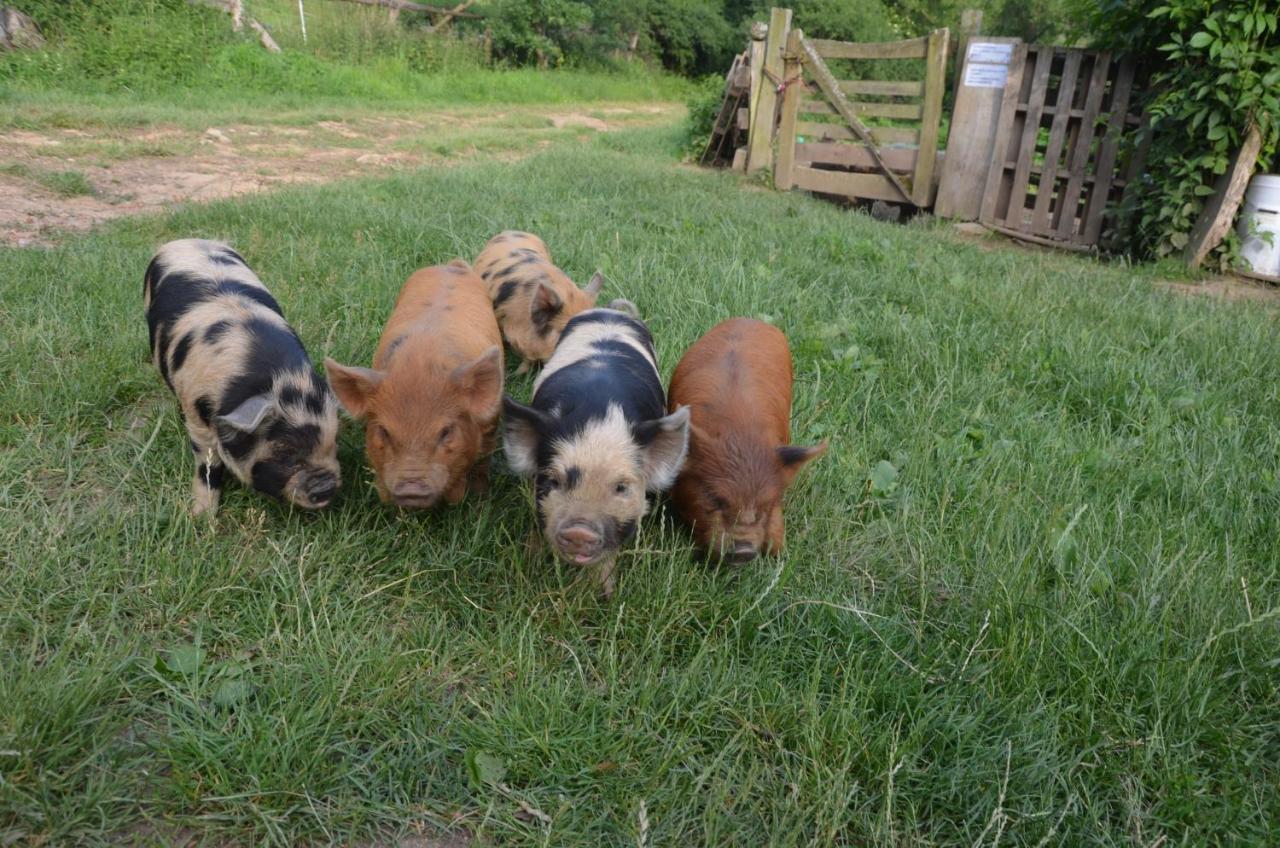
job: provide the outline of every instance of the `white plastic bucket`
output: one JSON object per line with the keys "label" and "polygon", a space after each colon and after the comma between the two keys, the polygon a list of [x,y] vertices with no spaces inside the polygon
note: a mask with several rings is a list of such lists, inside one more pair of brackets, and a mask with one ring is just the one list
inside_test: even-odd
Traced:
{"label": "white plastic bucket", "polygon": [[[1272,276],[1280,276],[1280,175],[1256,175],[1252,179],[1246,193],[1238,227],[1242,243],[1241,258],[1256,273]],[[1264,235],[1270,233],[1270,244]]]}

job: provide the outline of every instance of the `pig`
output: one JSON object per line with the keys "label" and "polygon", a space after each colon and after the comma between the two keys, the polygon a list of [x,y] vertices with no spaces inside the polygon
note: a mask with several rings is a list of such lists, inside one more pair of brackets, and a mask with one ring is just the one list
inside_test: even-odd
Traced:
{"label": "pig", "polygon": [[672,373],[669,408],[687,407],[692,416],[689,455],[672,491],[672,500],[680,517],[692,527],[697,545],[712,559],[737,564],[747,563],[760,554],[781,554],[784,543],[783,494],[800,469],[826,452],[827,442],[811,446],[790,445],[790,415],[793,379],[792,362],[785,334],[769,324],[746,318],[732,318],[717,325],[691,346]]}
{"label": "pig", "polygon": [[479,492],[488,488],[488,459],[495,446],[503,379],[500,332],[483,282],[463,260],[418,270],[405,282],[376,349],[371,368],[351,367],[326,359],[325,368],[343,409],[364,422],[366,451],[374,472],[378,497],[403,509],[432,509],[442,501],[457,505],[469,490]]}
{"label": "pig", "polygon": [[177,396],[197,468],[192,487],[193,515],[216,513],[226,468],[245,485],[304,509],[318,509],[332,503],[341,482],[336,446],[338,428],[337,403],[324,378],[316,372],[297,334],[284,319],[281,308],[242,257],[226,243],[188,238],[164,244],[151,261],[144,276],[144,298],[152,358],[166,385]]}
{"label": "pig", "polygon": [[[582,290],[560,269],[552,263],[550,254],[542,239],[530,233],[510,230],[496,235],[485,246],[475,261],[475,269],[485,281],[504,337],[522,361],[517,373],[524,373],[534,364],[545,362],[551,356],[561,333],[570,319],[595,305],[603,283],[603,276],[598,271]],[[629,302],[622,301],[615,304],[624,311]]]}
{"label": "pig", "polygon": [[648,506],[646,495],[670,488],[683,464],[688,443],[689,411],[681,406],[668,414],[650,333],[643,322],[620,310],[597,308],[579,314],[567,322],[554,352],[536,380],[531,405],[523,405],[508,396],[504,398],[503,442],[508,464],[516,474],[533,479],[538,528],[561,560],[593,570],[602,594],[611,598],[615,587],[614,569],[619,547],[633,535]]}

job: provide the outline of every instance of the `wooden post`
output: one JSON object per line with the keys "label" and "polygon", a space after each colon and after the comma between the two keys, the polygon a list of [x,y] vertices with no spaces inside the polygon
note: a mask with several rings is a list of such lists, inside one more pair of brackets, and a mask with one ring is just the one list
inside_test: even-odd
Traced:
{"label": "wooden post", "polygon": [[755,118],[749,131],[747,174],[755,173],[771,164],[771,146],[774,134],[778,92],[776,80],[782,80],[782,55],[791,27],[792,10],[774,7],[771,11],[770,21],[765,48],[764,75],[759,91]]}
{"label": "wooden post", "polygon": [[1261,147],[1262,137],[1257,125],[1251,122],[1241,146],[1227,170],[1216,181],[1214,194],[1210,197],[1192,232],[1183,257],[1191,269],[1198,268],[1210,251],[1220,244],[1230,227],[1245,193],[1250,178],[1254,170]]}
{"label": "wooden post", "polygon": [[967,55],[967,48],[970,41],[981,33],[983,18],[983,11],[979,9],[966,9],[961,12],[960,24],[955,49],[955,75],[953,87],[953,104],[958,97],[961,84],[961,75]]}
{"label": "wooden post", "polygon": [[[748,137],[750,137],[751,128],[755,126],[758,106],[758,99],[763,77],[763,66],[765,54],[765,39],[767,35],[767,25],[761,22],[754,22],[751,28],[751,39],[748,52],[748,57],[750,77],[750,85],[748,95]],[[746,152],[744,148],[742,159],[742,169],[745,170],[746,158]],[[735,163],[738,161],[735,153]],[[739,167],[735,164],[735,170]]]}
{"label": "wooden post", "polygon": [[[935,215],[960,220],[976,220],[979,216],[981,201],[994,149],[1009,65],[1004,63],[1006,77],[1002,81],[999,74],[983,73],[966,84],[964,78],[970,66],[970,55],[960,56],[956,95],[952,111],[950,129],[935,208]],[[1008,62],[1020,39],[983,37],[969,42],[973,50],[981,49],[982,57],[990,59],[1002,58],[1002,51],[983,49],[985,45],[1009,45]],[[979,62],[984,65],[999,64],[991,62]]]}
{"label": "wooden post", "polygon": [[304,6],[304,0],[298,0],[298,9],[300,21],[301,34],[304,44],[308,42],[307,34],[305,13]]}
{"label": "wooden post", "polygon": [[945,28],[931,32],[929,37],[926,64],[925,93],[922,104],[923,110],[917,162],[912,185],[912,201],[917,207],[928,208],[933,202],[933,175],[936,159],[945,80],[949,30]]}
{"label": "wooden post", "polygon": [[[803,87],[802,80],[786,85],[783,96],[781,120],[777,136],[777,155],[774,177],[775,187],[780,190],[790,190],[793,184],[793,171],[795,159],[796,131],[800,94]],[[794,29],[789,34],[784,55],[783,80],[798,79],[802,73],[801,48],[802,30]]]}

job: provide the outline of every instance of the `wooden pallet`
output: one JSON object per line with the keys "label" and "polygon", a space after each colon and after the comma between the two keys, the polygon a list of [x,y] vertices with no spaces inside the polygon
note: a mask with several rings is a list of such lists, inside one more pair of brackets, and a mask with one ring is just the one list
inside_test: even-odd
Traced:
{"label": "wooden pallet", "polygon": [[735,57],[726,79],[725,93],[713,125],[711,136],[699,160],[700,165],[711,166],[728,166],[733,162],[736,149],[745,145],[748,127],[747,114],[747,100],[750,88],[750,76],[748,62],[749,53],[743,53]]}
{"label": "wooden pallet", "polygon": [[1110,53],[1041,45],[1017,45],[1011,62],[979,218],[983,224],[1015,237],[1082,250],[1094,248],[1101,238],[1107,213],[1118,202],[1125,185],[1120,156],[1122,137],[1139,119],[1129,114],[1135,67],[1130,59],[1114,59]]}

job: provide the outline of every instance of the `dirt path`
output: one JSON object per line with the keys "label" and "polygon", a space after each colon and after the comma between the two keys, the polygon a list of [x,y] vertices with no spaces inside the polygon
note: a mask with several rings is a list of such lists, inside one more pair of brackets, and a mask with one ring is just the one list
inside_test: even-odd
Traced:
{"label": "dirt path", "polygon": [[86,230],[106,220],[163,210],[174,205],[266,191],[285,185],[322,183],[389,170],[456,163],[483,154],[505,159],[522,157],[561,138],[584,137],[621,128],[670,122],[681,112],[678,105],[595,106],[576,111],[554,106],[359,117],[289,126],[265,123],[210,126],[200,129],[164,125],[125,130],[89,128],[0,131],[0,243],[23,246],[53,243],[60,233]]}

